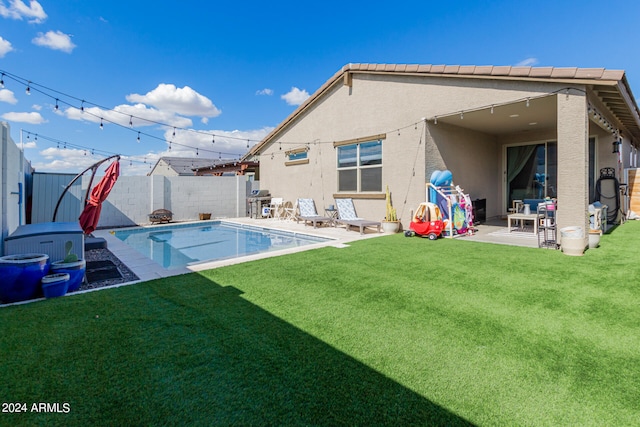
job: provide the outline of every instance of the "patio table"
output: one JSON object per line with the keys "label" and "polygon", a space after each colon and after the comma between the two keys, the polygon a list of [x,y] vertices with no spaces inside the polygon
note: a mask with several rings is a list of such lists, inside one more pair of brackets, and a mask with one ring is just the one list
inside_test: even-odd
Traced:
{"label": "patio table", "polygon": [[534,234],[537,234],[538,230],[538,220],[542,215],[535,213],[528,214],[520,213],[508,214],[508,232],[511,232],[511,225],[513,220],[522,221],[524,226],[524,221],[533,221]]}

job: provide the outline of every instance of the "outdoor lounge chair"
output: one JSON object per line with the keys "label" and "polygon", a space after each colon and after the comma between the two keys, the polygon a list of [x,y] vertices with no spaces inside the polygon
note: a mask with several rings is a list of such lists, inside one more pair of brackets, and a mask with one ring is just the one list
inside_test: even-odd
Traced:
{"label": "outdoor lounge chair", "polygon": [[378,232],[380,232],[381,224],[380,222],[372,221],[363,219],[356,216],[355,207],[351,198],[346,198],[344,199],[335,199],[338,216],[337,223],[346,225],[346,230],[349,231],[350,227],[358,227],[360,231],[360,234],[364,234],[365,227],[376,227]]}
{"label": "outdoor lounge chair", "polygon": [[305,227],[309,221],[312,223],[314,228],[317,228],[318,223],[330,222],[332,220],[328,217],[318,215],[313,199],[298,199],[297,203],[299,209],[299,213],[296,217],[296,221],[299,223],[300,220],[304,220]]}

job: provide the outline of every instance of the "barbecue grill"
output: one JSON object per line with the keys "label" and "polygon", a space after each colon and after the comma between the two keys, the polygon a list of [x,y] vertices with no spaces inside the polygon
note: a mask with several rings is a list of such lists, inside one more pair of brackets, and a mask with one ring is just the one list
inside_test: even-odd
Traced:
{"label": "barbecue grill", "polygon": [[260,218],[264,216],[262,212],[263,208],[263,205],[270,205],[271,200],[271,196],[268,190],[253,190],[250,197],[247,198],[247,202],[249,206],[249,216],[253,218]]}

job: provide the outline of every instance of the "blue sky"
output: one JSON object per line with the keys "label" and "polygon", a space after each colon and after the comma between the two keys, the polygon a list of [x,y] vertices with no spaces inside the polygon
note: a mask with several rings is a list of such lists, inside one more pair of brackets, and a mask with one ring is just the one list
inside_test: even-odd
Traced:
{"label": "blue sky", "polygon": [[287,1],[259,2],[239,0],[235,2],[170,1],[0,0],[0,72],[4,72],[4,88],[0,88],[0,120],[10,122],[12,139],[24,145],[25,154],[37,171],[76,172],[113,153],[124,155],[121,172],[130,175],[146,174],[160,155],[220,158],[239,157],[288,116],[294,109],[344,65],[351,62],[464,65],[521,65],[567,67],[600,67],[625,70],[634,95],[640,93],[640,37],[636,29],[640,19],[640,2],[632,1],[458,1],[333,1],[313,2]]}

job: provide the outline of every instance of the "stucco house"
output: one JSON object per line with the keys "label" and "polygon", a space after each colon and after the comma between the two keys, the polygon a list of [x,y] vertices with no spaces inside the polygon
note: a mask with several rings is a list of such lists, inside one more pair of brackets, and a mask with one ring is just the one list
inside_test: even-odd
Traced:
{"label": "stucco house", "polygon": [[315,199],[319,211],[341,197],[353,197],[359,217],[382,220],[385,212],[384,190],[388,186],[403,226],[408,227],[413,209],[425,199],[425,185],[434,171],[448,169],[453,173],[453,181],[474,199],[486,199],[486,218],[499,218],[507,214],[513,200],[525,197],[552,197],[558,200],[557,227],[578,226],[588,229],[588,207],[595,197],[595,184],[603,167],[615,168],[617,179],[624,181],[624,169],[637,167],[637,150],[640,145],[640,117],[638,107],[623,71],[594,68],[364,64],[348,64],[326,81],[313,95],[249,152],[245,158],[260,158],[261,188],[269,190],[272,196],[292,200],[302,197]]}

